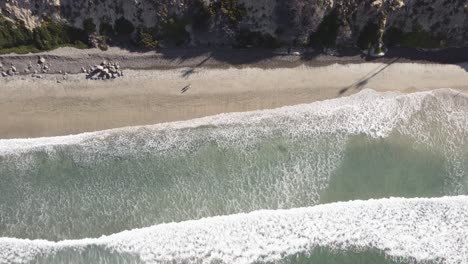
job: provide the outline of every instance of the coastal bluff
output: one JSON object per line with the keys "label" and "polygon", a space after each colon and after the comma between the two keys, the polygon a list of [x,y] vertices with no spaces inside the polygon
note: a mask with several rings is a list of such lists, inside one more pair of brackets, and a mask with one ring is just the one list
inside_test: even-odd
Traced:
{"label": "coastal bluff", "polygon": [[328,0],[161,0],[138,0],[134,1],[120,0],[5,0],[0,2],[0,16],[31,30],[41,26],[48,21],[60,22],[72,27],[104,34],[111,29],[117,30],[117,24],[129,27],[130,33],[140,32],[151,48],[155,42],[167,46],[175,45],[196,46],[206,45],[227,46],[312,46],[316,47],[333,46],[359,46],[363,48],[383,37],[386,43],[425,48],[435,48],[468,45],[468,3],[464,0]]}

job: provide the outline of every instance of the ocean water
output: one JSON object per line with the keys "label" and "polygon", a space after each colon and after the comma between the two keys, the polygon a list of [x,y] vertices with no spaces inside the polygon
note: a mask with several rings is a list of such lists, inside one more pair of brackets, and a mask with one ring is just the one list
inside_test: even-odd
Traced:
{"label": "ocean water", "polygon": [[0,140],[0,263],[468,263],[468,142],[468,97],[449,88],[434,91],[409,94],[383,93],[367,90],[348,97],[263,111],[224,114],[200,119],[149,126],[133,127],[53,138]]}

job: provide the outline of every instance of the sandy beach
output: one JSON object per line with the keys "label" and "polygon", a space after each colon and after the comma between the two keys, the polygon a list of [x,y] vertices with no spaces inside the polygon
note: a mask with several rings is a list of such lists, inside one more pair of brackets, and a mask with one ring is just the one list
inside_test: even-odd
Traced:
{"label": "sandy beach", "polygon": [[125,70],[125,78],[108,81],[99,81],[85,80],[83,74],[56,75],[48,74],[42,79],[34,79],[26,75],[0,79],[0,138],[20,138],[64,135],[129,126],[151,124],[189,119],[222,113],[265,109],[346,96],[369,87],[378,91],[400,91],[406,93],[441,88],[450,88],[468,93],[468,64],[430,64],[373,62],[354,64],[332,64],[325,66],[315,66],[301,65],[294,67],[265,69],[256,67],[228,68],[186,67],[167,69],[135,70]]}

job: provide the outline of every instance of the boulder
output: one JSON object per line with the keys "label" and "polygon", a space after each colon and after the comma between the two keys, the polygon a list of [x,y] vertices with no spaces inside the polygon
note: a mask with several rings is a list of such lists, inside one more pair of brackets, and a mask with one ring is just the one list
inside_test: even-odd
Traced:
{"label": "boulder", "polygon": [[43,57],[39,57],[38,60],[38,64],[44,64],[46,61],[47,60]]}
{"label": "boulder", "polygon": [[103,61],[100,65],[96,65],[93,67],[88,71],[83,67],[81,69],[83,73],[87,73],[86,78],[86,79],[97,80],[103,80],[114,79],[118,77],[122,77],[123,75],[122,70],[118,71],[119,67],[117,63],[112,63],[105,61]]}

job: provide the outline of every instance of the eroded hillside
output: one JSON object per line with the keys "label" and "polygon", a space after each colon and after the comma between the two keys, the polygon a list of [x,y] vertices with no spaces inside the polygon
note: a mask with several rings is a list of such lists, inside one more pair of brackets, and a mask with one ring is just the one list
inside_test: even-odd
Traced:
{"label": "eroded hillside", "polygon": [[[0,47],[4,48],[22,44],[39,46],[33,42],[47,34],[34,33],[39,28],[55,32],[46,28],[51,24],[69,28],[83,29],[84,34],[75,40],[72,35],[71,41],[89,44],[115,39],[125,41],[125,37],[138,45],[145,47],[189,45],[221,45],[273,47],[294,45],[319,47],[338,46],[357,46],[364,48],[384,42],[388,45],[397,45],[428,48],[436,48],[448,46],[468,46],[468,0],[462,0],[281,0],[111,0],[2,0],[0,4],[1,16],[7,19],[10,27],[17,28],[30,37],[21,42],[10,36],[14,30],[0,28]],[[8,22],[1,22],[5,28]]]}

